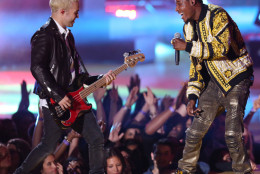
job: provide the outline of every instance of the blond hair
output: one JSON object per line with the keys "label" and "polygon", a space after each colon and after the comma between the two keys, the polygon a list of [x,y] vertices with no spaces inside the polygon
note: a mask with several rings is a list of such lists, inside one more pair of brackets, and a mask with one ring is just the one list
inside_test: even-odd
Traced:
{"label": "blond hair", "polygon": [[49,5],[50,7],[52,12],[56,12],[60,9],[68,9],[69,7],[72,2],[77,2],[80,0],[51,0],[49,1]]}

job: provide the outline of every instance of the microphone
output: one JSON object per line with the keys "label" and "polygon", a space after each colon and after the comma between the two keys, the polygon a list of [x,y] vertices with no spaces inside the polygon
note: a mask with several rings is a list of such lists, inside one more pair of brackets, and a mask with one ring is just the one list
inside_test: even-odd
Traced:
{"label": "microphone", "polygon": [[[179,65],[180,57],[180,51],[179,50],[175,50],[175,64],[178,65]],[[179,38],[177,39],[181,38],[181,34],[177,32],[177,33],[174,34],[174,39],[176,39]]]}

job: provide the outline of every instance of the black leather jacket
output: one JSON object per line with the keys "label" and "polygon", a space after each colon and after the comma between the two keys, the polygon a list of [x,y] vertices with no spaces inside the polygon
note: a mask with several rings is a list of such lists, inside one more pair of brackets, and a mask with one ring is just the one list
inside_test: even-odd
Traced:
{"label": "black leather jacket", "polygon": [[[33,36],[31,40],[31,70],[32,74],[36,80],[34,91],[35,94],[39,95],[40,98],[47,98],[49,97],[55,100],[56,103],[63,99],[67,92],[66,91],[69,85],[71,77],[70,66],[70,57],[67,51],[66,43],[60,33],[56,24],[52,18],[49,18],[45,25],[42,26]],[[82,71],[79,61],[79,56],[76,50],[75,45],[74,38],[70,31],[70,34],[67,36],[68,38],[71,50],[71,54],[74,60],[74,65],[76,76],[77,78]],[[91,76],[93,81],[97,79],[97,76]],[[89,78],[88,72],[85,72],[85,77]]]}

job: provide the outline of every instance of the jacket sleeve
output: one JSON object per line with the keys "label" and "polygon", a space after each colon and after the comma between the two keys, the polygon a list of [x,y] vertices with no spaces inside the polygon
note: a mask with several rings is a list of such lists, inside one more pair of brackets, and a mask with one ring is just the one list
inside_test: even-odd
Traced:
{"label": "jacket sleeve", "polygon": [[211,20],[212,26],[212,30],[210,31],[212,36],[207,38],[207,42],[193,41],[187,42],[186,52],[187,51],[188,51],[190,55],[199,59],[210,59],[212,60],[221,58],[226,56],[230,48],[231,39],[230,28],[229,29],[231,20],[228,15],[227,12],[222,9],[219,10],[213,14],[213,13],[210,15],[214,15]]}
{"label": "jacket sleeve", "polygon": [[55,79],[51,72],[50,61],[51,61],[52,51],[52,47],[51,36],[45,31],[37,31],[35,35],[32,37],[31,44],[31,67],[30,67],[32,74],[37,81],[40,85],[44,92],[49,97],[53,99],[58,103],[59,101],[63,99],[66,94],[66,92],[57,84]]}
{"label": "jacket sleeve", "polygon": [[[195,65],[196,67],[196,62],[195,57],[190,56],[191,64],[190,63],[189,78],[188,86],[187,88],[186,95],[189,100],[197,100],[200,95],[201,92],[204,86],[203,78],[202,77],[200,73],[196,70]],[[184,25],[183,31],[185,40],[187,41],[185,27],[187,25]]]}
{"label": "jacket sleeve", "polygon": [[193,58],[191,57],[190,71],[189,74],[189,80],[186,94],[188,99],[191,100],[191,99],[196,100],[199,96],[201,92],[204,87],[204,83],[203,79],[201,75],[196,69],[194,65]]}

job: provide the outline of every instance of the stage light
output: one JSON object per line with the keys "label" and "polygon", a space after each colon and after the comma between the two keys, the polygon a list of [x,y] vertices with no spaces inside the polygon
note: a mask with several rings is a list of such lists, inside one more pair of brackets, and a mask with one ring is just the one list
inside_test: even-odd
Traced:
{"label": "stage light", "polygon": [[136,6],[134,5],[106,5],[105,11],[108,13],[113,13],[115,16],[120,17],[126,17],[132,20],[136,19],[137,15]]}
{"label": "stage light", "polygon": [[116,16],[119,17],[127,17],[132,20],[134,20],[136,17],[136,10],[124,10],[118,9],[115,13]]}

